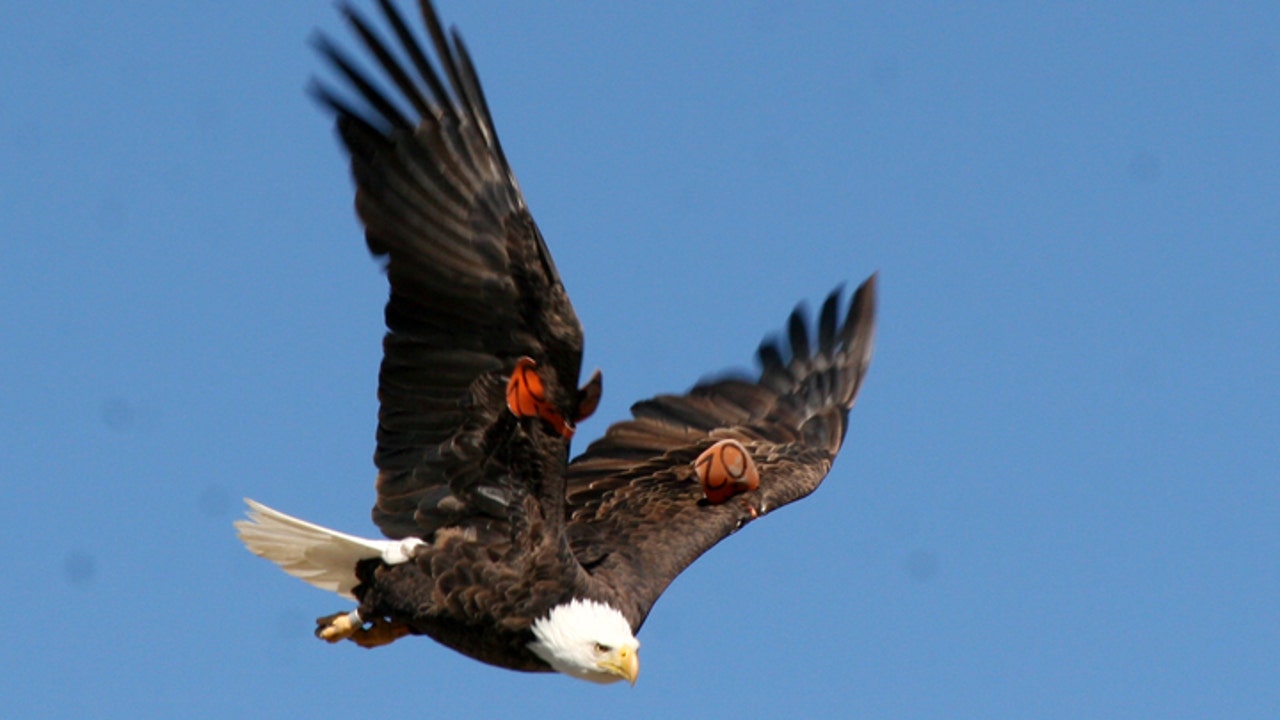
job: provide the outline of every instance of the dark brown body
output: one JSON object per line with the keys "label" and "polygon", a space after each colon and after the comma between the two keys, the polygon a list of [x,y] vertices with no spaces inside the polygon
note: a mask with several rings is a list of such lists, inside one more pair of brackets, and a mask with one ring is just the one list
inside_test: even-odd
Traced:
{"label": "dark brown body", "polygon": [[[551,668],[527,647],[535,639],[529,627],[509,627],[482,613],[463,619],[466,615],[441,612],[446,603],[438,603],[429,560],[390,567],[376,560],[368,560],[359,565],[358,574],[363,584],[356,592],[361,601],[360,610],[363,617],[386,617],[408,625],[414,634],[425,635],[458,652],[491,665],[512,670],[535,672],[551,672]],[[546,612],[560,602],[561,593],[553,593],[555,600],[542,600]]]}

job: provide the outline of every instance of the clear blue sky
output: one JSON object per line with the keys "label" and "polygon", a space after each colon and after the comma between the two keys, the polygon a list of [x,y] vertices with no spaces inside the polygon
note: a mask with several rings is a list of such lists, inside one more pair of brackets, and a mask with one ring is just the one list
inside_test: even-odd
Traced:
{"label": "clear blue sky", "polygon": [[446,22],[461,27],[480,69],[503,142],[587,328],[587,366],[604,369],[605,403],[579,436],[590,440],[638,398],[686,388],[704,374],[749,363],[760,337],[780,327],[793,304],[881,271],[880,343],[841,458],[818,493],[719,545],[673,584],[641,633],[643,670],[636,689],[493,670],[422,639],[371,652],[312,639],[313,618],[347,606],[247,554],[231,532],[244,495],[345,531],[372,535],[373,439],[384,280],[362,246],[345,162],[327,120],[302,91],[321,64],[305,44],[313,28],[342,29],[330,2],[8,2],[0,10],[0,562],[6,623],[0,650],[0,718],[154,718],[353,717],[469,717],[1276,718],[1280,713],[1280,11],[1278,3],[842,3],[524,3],[440,0]]}

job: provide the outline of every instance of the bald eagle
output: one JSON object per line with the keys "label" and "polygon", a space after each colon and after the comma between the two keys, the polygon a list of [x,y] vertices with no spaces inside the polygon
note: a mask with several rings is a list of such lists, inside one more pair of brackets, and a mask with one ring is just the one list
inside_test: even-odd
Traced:
{"label": "bald eagle", "polygon": [[817,489],[846,437],[847,419],[872,356],[875,304],[874,274],[845,303],[838,289],[825,299],[814,326],[800,307],[792,313],[782,339],[768,340],[759,347],[760,374],[702,382],[683,395],[663,395],[634,404],[631,419],[617,423],[571,462],[569,448],[577,423],[594,411],[603,388],[599,371],[579,386],[584,334],[548,250],[504,156],[477,75],[457,31],[446,34],[428,0],[420,7],[434,61],[390,0],[378,0],[392,39],[347,5],[341,11],[394,93],[381,88],[329,39],[320,36],[316,47],[349,89],[346,96],[321,83],[312,92],[333,114],[356,181],[356,206],[371,254],[383,260],[390,287],[379,389],[374,522],[387,539],[363,539],[299,520],[249,500],[248,518],[235,524],[247,548],[307,582],[359,602],[357,608],[318,619],[317,636],[374,648],[408,635],[425,635],[480,661],[519,671],[555,671],[597,683],[637,679],[637,633],[655,601],[677,575],[708,549],[746,524]]}

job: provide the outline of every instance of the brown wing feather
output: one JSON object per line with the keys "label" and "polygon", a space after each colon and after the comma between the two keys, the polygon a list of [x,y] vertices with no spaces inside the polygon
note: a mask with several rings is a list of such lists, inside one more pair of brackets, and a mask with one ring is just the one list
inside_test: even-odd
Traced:
{"label": "brown wing feather", "polygon": [[553,377],[545,378],[549,398],[567,413],[573,413],[582,349],[582,331],[542,237],[529,213],[499,144],[479,82],[458,35],[447,36],[429,3],[422,2],[423,17],[444,81],[403,18],[388,0],[379,3],[394,42],[389,44],[351,7],[341,9],[352,29],[395,92],[387,93],[323,36],[316,44],[355,97],[349,101],[322,84],[314,87],[315,95],[336,114],[338,132],[349,153],[357,188],[356,205],[371,253],[385,259],[390,288],[379,390],[381,404],[375,461],[380,471],[374,520],[388,537],[427,536],[446,523],[504,531],[513,513],[523,513],[521,499],[528,491],[492,456],[512,418],[504,413],[503,386],[518,357],[530,356]]}
{"label": "brown wing feather", "polygon": [[[763,369],[755,382],[731,379],[700,384],[684,396],[661,396],[634,405],[632,420],[615,424],[568,467],[569,534],[574,552],[599,585],[600,594],[617,606],[637,630],[659,595],[679,573],[705,551],[749,521],[811,493],[824,478],[844,439],[847,419],[870,361],[874,336],[875,276],[857,289],[843,323],[838,322],[839,291],[830,294],[818,319],[816,352],[812,351],[809,327],[800,309],[792,314],[788,327],[788,360],[776,342],[766,342],[759,351]],[[760,471],[760,487],[715,506],[706,502],[691,465],[702,451],[722,438],[736,438],[749,450]]]}

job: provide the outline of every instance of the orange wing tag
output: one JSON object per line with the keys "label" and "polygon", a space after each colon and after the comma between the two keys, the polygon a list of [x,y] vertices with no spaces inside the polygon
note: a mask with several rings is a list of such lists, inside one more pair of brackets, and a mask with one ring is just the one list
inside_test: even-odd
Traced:
{"label": "orange wing tag", "polygon": [[543,382],[537,372],[537,363],[529,357],[521,357],[518,361],[509,381],[506,392],[507,407],[516,417],[539,417],[551,424],[558,433],[567,439],[571,439],[574,433],[574,428],[566,422],[561,414],[546,400]]}
{"label": "orange wing tag", "polygon": [[735,495],[757,489],[759,485],[759,474],[753,459],[741,443],[731,439],[725,439],[716,443],[702,453],[694,462],[694,469],[707,500],[713,504],[723,503]]}

